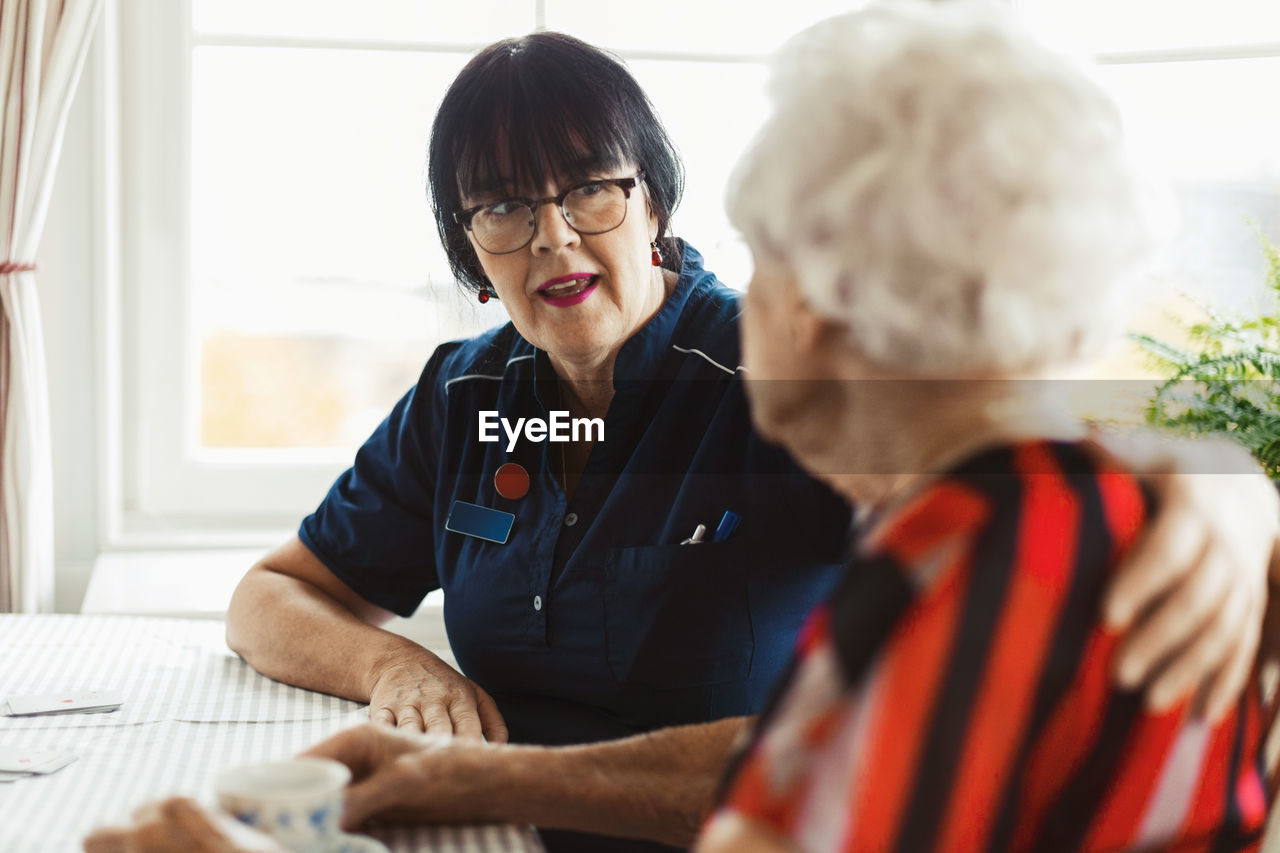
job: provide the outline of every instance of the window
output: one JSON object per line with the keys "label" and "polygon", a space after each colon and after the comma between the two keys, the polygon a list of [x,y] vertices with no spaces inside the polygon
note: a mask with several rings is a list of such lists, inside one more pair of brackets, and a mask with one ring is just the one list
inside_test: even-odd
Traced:
{"label": "window", "polygon": [[[650,94],[686,160],[689,186],[673,227],[702,251],[727,284],[745,283],[749,263],[721,208],[728,172],[764,114],[764,58],[786,35],[851,4],[834,0],[656,0],[621,12],[590,0],[366,0],[188,0],[160,3],[120,0],[125,380],[124,494],[127,518],[140,527],[291,527],[312,508],[370,430],[413,382],[436,344],[504,321],[499,303],[482,306],[455,290],[440,250],[423,185],[426,134],[442,91],[473,52],[491,40],[545,27],[569,32],[621,54]],[[1260,295],[1262,262],[1249,219],[1274,238],[1280,230],[1280,124],[1269,118],[1267,94],[1280,84],[1280,12],[1251,0],[1016,0],[1033,26],[1100,56],[1102,81],[1119,99],[1140,144],[1173,176],[1184,207],[1182,232],[1170,260],[1176,289],[1244,310]]]}
{"label": "window", "polygon": [[1101,81],[1119,102],[1138,150],[1152,159],[1156,171],[1169,177],[1180,202],[1182,222],[1167,263],[1173,289],[1181,289],[1197,299],[1229,310],[1247,311],[1257,306],[1264,266],[1252,222],[1274,240],[1280,235],[1280,124],[1266,107],[1266,94],[1280,83],[1280,7],[1246,0],[1229,0],[1208,4],[1194,0],[1125,0],[1120,4],[1091,0],[1019,0],[1021,9],[1034,28],[1099,57]]}
{"label": "window", "polygon": [[[1174,343],[1182,342],[1184,324],[1205,318],[1205,307],[1232,314],[1254,313],[1270,298],[1262,281],[1266,266],[1258,234],[1280,241],[1280,127],[1265,107],[1265,94],[1280,82],[1280,9],[1248,0],[1229,0],[1208,4],[1194,0],[1125,0],[1115,4],[1100,0],[1015,0],[1025,19],[1045,36],[1098,59],[1098,78],[1118,102],[1136,150],[1171,183],[1180,211],[1179,227],[1157,270],[1152,301],[1135,320],[1132,328]],[[1152,385],[1149,381],[1088,383],[1074,390],[1077,408],[1095,417],[1139,422]],[[1096,374],[1104,379],[1159,378],[1135,345],[1100,365]]]}
{"label": "window", "polygon": [[500,304],[481,305],[457,292],[440,249],[423,184],[426,137],[440,96],[470,55],[488,41],[541,28],[558,28],[612,49],[624,58],[651,95],[687,161],[689,186],[673,227],[708,256],[727,282],[745,282],[749,264],[721,209],[729,169],[763,115],[763,58],[785,35],[846,5],[828,0],[681,3],[665,0],[619,14],[581,0],[486,0],[464,4],[425,0],[386,0],[357,4],[336,0],[202,0],[163,4],[121,3],[125,180],[126,409],[125,511],[137,525],[290,527],[317,502],[362,441],[413,382],[435,345],[505,321]]}

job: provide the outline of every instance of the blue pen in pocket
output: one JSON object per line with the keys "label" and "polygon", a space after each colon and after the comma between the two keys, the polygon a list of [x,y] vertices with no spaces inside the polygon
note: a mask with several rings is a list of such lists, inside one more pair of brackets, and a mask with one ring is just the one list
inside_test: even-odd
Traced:
{"label": "blue pen in pocket", "polygon": [[737,514],[727,509],[723,515],[712,537],[711,542],[722,542],[728,539],[739,526],[741,519]]}

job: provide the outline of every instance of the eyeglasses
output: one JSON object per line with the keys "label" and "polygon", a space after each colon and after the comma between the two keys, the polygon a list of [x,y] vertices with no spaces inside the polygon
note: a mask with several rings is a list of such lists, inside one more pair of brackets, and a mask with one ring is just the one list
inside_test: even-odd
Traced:
{"label": "eyeglasses", "polygon": [[536,211],[542,204],[555,203],[569,227],[580,234],[593,236],[617,229],[625,220],[630,192],[644,180],[644,172],[639,172],[635,177],[595,180],[572,186],[556,196],[535,200],[512,198],[455,212],[454,219],[472,234],[479,246],[490,254],[508,254],[522,249],[532,241],[536,230]]}

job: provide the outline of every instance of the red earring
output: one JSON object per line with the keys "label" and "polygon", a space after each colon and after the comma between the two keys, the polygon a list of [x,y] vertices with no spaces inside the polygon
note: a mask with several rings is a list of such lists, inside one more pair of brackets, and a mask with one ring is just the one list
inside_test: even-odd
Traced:
{"label": "red earring", "polygon": [[651,262],[652,266],[658,267],[662,265],[663,260],[663,256],[659,247],[656,241],[651,241]]}
{"label": "red earring", "polygon": [[478,301],[483,304],[489,302],[491,295],[486,286],[482,286],[477,295]]}

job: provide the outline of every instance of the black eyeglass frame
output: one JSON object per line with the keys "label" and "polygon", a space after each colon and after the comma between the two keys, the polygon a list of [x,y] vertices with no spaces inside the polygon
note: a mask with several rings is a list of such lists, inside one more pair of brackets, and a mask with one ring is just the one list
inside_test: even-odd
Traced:
{"label": "black eyeglass frame", "polygon": [[555,196],[551,196],[536,200],[513,197],[455,212],[452,217],[470,233],[474,233],[472,229],[472,220],[476,214],[486,209],[509,203],[519,203],[529,208],[534,220],[534,227],[526,241],[518,247],[502,252],[494,252],[480,247],[489,254],[498,255],[509,254],[519,251],[529,245],[536,235],[538,208],[545,204],[554,202],[568,226],[580,234],[591,236],[607,233],[620,227],[626,220],[626,209],[624,208],[623,218],[615,225],[610,228],[599,231],[583,231],[573,225],[564,211],[563,203],[571,193],[591,185],[604,184],[616,186],[623,190],[625,199],[629,201],[631,190],[637,188],[644,180],[645,174],[642,170],[632,177],[588,180],[571,186]]}

